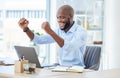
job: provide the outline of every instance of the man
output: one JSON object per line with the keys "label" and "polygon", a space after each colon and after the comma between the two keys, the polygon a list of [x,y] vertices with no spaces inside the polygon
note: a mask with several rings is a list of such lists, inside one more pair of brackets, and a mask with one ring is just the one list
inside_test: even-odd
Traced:
{"label": "man", "polygon": [[58,55],[59,53],[59,64],[65,66],[82,66],[84,67],[83,55],[85,50],[86,42],[86,31],[83,27],[76,24],[73,20],[74,15],[74,11],[72,7],[68,5],[64,5],[59,8],[56,17],[57,15],[57,20],[59,24],[60,29],[58,29],[54,31],[50,28],[50,26],[48,22],[43,22],[42,24],[42,28],[48,35],[39,36],[33,33],[28,27],[29,21],[24,18],[20,19],[19,24],[19,25],[28,36],[31,40],[32,41],[35,43],[40,44],[46,44],[50,43],[57,42],[57,43],[59,46],[60,47],[59,51]]}

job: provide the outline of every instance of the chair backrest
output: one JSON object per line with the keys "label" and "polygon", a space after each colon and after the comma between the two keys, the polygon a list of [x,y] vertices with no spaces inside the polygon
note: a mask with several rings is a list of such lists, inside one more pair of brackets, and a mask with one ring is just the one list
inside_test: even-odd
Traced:
{"label": "chair backrest", "polygon": [[86,67],[84,68],[89,69],[98,70],[99,69],[100,61],[101,51],[101,47],[99,46],[86,46],[86,48],[84,56],[84,63]]}

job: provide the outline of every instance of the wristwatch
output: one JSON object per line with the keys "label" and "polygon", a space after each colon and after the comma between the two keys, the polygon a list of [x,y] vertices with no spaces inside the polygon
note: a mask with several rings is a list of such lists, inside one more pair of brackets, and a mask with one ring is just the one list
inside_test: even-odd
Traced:
{"label": "wristwatch", "polygon": [[26,32],[30,29],[27,27],[23,29],[23,32]]}

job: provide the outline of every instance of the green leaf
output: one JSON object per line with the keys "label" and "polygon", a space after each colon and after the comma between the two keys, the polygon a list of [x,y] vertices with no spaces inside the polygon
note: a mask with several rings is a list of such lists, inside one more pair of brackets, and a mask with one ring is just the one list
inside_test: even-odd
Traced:
{"label": "green leaf", "polygon": [[40,35],[40,33],[38,32],[35,34]]}

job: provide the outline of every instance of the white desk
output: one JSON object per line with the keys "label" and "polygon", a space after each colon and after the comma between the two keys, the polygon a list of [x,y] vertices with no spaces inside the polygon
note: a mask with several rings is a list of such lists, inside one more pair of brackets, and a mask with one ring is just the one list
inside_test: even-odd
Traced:
{"label": "white desk", "polygon": [[[13,66],[11,67],[7,67],[3,66],[2,68],[0,65],[0,78],[120,78],[120,68],[118,69],[114,69],[99,71],[86,71],[82,73],[78,73],[68,72],[52,72],[51,70],[45,69],[36,69],[36,73],[35,74],[31,74],[19,73],[14,73],[14,67]],[[9,71],[6,71],[7,70]]]}

